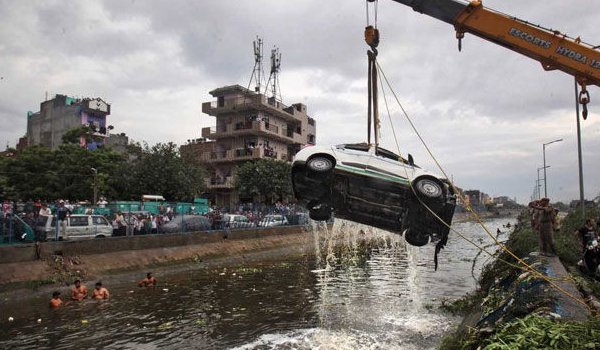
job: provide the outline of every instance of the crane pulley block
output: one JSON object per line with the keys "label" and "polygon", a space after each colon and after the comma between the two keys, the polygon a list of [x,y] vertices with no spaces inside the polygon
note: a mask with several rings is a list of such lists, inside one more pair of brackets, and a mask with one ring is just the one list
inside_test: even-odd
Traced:
{"label": "crane pulley block", "polygon": [[376,49],[379,43],[379,30],[373,26],[369,25],[365,29],[364,35],[366,43],[374,50]]}

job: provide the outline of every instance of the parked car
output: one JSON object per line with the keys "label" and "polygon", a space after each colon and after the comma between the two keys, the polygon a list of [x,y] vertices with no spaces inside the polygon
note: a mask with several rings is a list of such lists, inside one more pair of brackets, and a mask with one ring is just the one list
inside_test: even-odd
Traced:
{"label": "parked car", "polygon": [[456,197],[448,181],[415,165],[411,155],[405,159],[385,149],[364,143],[332,146],[314,146],[305,148],[297,154],[292,165],[292,180],[295,197],[308,208],[311,219],[321,221],[328,220],[334,211],[336,217],[349,220],[402,234],[409,244],[417,246],[425,245],[433,239],[441,239],[444,245],[450,228],[440,222],[425,208],[424,203],[449,226],[456,206]]}
{"label": "parked car", "polygon": [[[59,226],[59,240],[67,239],[72,240],[91,238],[96,238],[111,237],[113,228],[111,224],[104,216],[98,215],[71,215],[67,218],[66,237],[63,237],[61,228]],[[56,239],[56,222],[57,220],[55,216],[39,216],[37,220],[35,229],[37,237],[41,240],[52,239]]]}
{"label": "parked car", "polygon": [[178,216],[169,222],[161,226],[161,231],[165,233],[190,232],[195,231],[206,231],[211,229],[211,224],[210,219],[204,216],[198,215],[185,215],[181,216]]}
{"label": "parked car", "polygon": [[230,228],[234,229],[239,228],[251,228],[257,226],[249,220],[246,216],[242,215],[228,214],[224,214],[221,219],[221,224],[223,228]]}
{"label": "parked car", "polygon": [[283,215],[277,214],[275,215],[266,215],[258,224],[259,227],[272,227],[276,226],[289,225],[288,219]]}

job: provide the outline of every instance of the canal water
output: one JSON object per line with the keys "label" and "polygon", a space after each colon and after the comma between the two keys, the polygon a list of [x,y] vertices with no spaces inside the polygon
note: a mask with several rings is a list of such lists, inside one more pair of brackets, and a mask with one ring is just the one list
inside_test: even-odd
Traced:
{"label": "canal water", "polygon": [[[275,263],[213,269],[199,268],[159,277],[159,287],[154,289],[139,289],[132,282],[107,286],[113,295],[110,301],[100,302],[89,300],[50,311],[47,306],[48,298],[18,303],[3,301],[0,305],[0,349],[236,349],[435,349],[442,337],[456,326],[460,320],[438,309],[442,300],[458,298],[476,287],[475,278],[488,256],[480,255],[473,272],[473,260],[479,250],[452,233],[448,246],[441,252],[438,272],[433,269],[433,247],[406,247],[401,237],[348,223],[338,223],[329,231],[323,227],[314,227],[314,241],[319,243],[313,256],[292,259]],[[476,223],[456,223],[453,227],[482,246],[492,241]],[[367,255],[359,242],[365,238],[378,237],[377,243]],[[502,229],[509,219],[498,219],[485,222],[491,232]],[[345,251],[335,250],[341,242]],[[8,322],[8,316],[15,318],[13,322]]]}

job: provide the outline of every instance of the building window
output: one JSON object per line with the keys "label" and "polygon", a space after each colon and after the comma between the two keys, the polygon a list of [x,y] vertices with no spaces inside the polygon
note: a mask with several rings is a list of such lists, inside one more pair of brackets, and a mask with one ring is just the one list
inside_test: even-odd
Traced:
{"label": "building window", "polygon": [[224,107],[225,105],[225,100],[224,96],[219,96],[217,100],[217,103],[218,107]]}

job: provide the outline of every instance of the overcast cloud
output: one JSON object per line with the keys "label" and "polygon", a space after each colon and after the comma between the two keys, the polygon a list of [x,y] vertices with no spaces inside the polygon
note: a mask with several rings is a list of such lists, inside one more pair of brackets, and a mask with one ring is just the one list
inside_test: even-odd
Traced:
{"label": "overcast cloud", "polygon": [[[57,0],[33,1],[0,0],[0,143],[13,145],[26,131],[26,111],[37,111],[46,93],[105,98],[112,106],[109,123],[135,140],[151,143],[173,141],[179,144],[200,136],[201,128],[215,124],[214,118],[201,114],[201,103],[212,99],[208,92],[216,87],[234,84],[247,85],[254,64],[251,47],[256,35],[263,37],[266,54],[276,44],[283,54],[280,80],[284,103],[304,102],[317,121],[317,141],[322,144],[362,141],[366,139],[366,45],[362,40],[365,23],[364,0],[322,0],[286,1],[275,0],[167,1],[116,0],[94,1]],[[565,201],[579,197],[573,78],[561,72],[544,72],[539,63],[468,34],[463,41],[463,51],[459,54],[452,27],[390,0],[380,0],[378,24],[382,37],[379,60],[404,106],[437,157],[461,188],[477,188],[494,196],[505,195],[528,201],[534,187],[537,167],[542,167],[542,143],[563,137],[564,141],[547,147],[548,191],[551,198]],[[600,39],[597,25],[600,12],[590,1],[546,1],[486,0],[485,5],[599,45]],[[598,197],[600,189],[600,102],[600,89],[591,86],[591,115],[582,123],[586,198]],[[411,152],[418,163],[434,170],[433,164],[396,106],[390,99],[392,118],[398,134],[402,153]],[[387,116],[382,113],[384,146],[396,150]]]}

